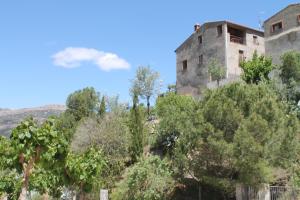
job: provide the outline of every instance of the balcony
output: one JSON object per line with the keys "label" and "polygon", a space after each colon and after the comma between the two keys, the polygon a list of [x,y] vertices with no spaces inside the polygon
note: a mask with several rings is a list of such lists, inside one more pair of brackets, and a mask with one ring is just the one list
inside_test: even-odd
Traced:
{"label": "balcony", "polygon": [[244,44],[244,40],[243,37],[236,36],[234,35],[230,35],[230,42],[242,44]]}
{"label": "balcony", "polygon": [[245,30],[230,26],[228,27],[228,31],[230,42],[240,44],[244,44],[242,45],[246,44],[246,39],[245,41],[246,36],[246,32]]}

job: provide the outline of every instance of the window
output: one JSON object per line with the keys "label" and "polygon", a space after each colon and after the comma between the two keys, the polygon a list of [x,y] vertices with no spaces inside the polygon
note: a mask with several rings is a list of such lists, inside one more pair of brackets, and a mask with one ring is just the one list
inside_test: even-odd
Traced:
{"label": "window", "polygon": [[198,36],[198,43],[201,44],[202,44],[202,36]]}
{"label": "window", "polygon": [[223,32],[222,25],[218,25],[217,28],[218,37],[219,36],[221,36]]}
{"label": "window", "polygon": [[300,15],[298,15],[297,18],[298,25],[300,25]]}
{"label": "window", "polygon": [[258,41],[258,37],[255,35],[253,35],[253,43],[257,45],[259,44]]}
{"label": "window", "polygon": [[200,55],[199,58],[198,64],[201,65],[203,64],[203,55]]}
{"label": "window", "polygon": [[182,63],[182,71],[185,72],[187,71],[187,60],[184,60]]}
{"label": "window", "polygon": [[245,59],[244,55],[244,51],[240,50],[239,51],[239,64],[241,64]]}
{"label": "window", "polygon": [[278,23],[273,24],[271,30],[272,33],[275,33],[281,31],[283,28],[282,22],[278,22]]}

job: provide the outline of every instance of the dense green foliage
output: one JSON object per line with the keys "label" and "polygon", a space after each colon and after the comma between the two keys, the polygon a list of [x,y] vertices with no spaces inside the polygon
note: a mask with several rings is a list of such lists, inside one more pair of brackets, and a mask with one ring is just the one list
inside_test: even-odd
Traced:
{"label": "dense green foliage", "polygon": [[243,71],[242,78],[246,83],[257,83],[262,80],[269,80],[269,74],[274,68],[273,64],[272,63],[272,59],[264,56],[263,55],[259,56],[256,51],[255,51],[251,60],[247,61],[243,61],[240,65]]}
{"label": "dense green foliage", "polygon": [[94,116],[97,111],[97,107],[99,103],[99,96],[95,90],[95,89],[91,87],[88,87],[81,90],[76,91],[68,96],[66,104],[67,108],[66,112],[71,114],[75,118],[76,122],[85,117]]}
{"label": "dense green foliage", "polygon": [[141,200],[139,199],[148,200],[157,200],[166,199],[171,192],[174,186],[174,182],[172,178],[172,172],[166,160],[162,160],[156,156],[152,156],[141,160],[137,163],[125,174],[125,178],[119,183],[116,189],[113,193],[112,198],[116,200]]}
{"label": "dense green foliage", "polygon": [[102,151],[96,149],[91,147],[83,153],[81,154],[77,154],[70,152],[67,157],[66,160],[66,170],[68,174],[71,178],[73,183],[76,184],[77,187],[80,191],[81,198],[84,198],[84,193],[92,190],[94,185],[95,186],[96,186],[102,183],[101,182],[100,176],[102,172],[102,171],[106,164],[104,155],[103,155]]}
{"label": "dense green foliage", "polygon": [[280,75],[282,79],[283,83],[289,84],[292,80],[296,81],[298,84],[300,81],[300,52],[292,51],[293,52],[288,52],[283,55],[282,55],[281,59],[282,61],[282,65],[280,65],[280,69],[281,71]]}
{"label": "dense green foliage", "polygon": [[274,173],[276,168],[283,168],[290,172],[289,166],[297,161],[297,152],[299,148],[298,134],[299,130],[298,121],[293,114],[288,114],[285,105],[279,101],[275,93],[264,84],[254,85],[250,85],[235,83],[212,91],[208,91],[204,96],[203,101],[197,102],[188,98],[171,94],[158,100],[157,105],[160,111],[159,116],[161,117],[159,131],[164,133],[164,139],[168,140],[169,135],[176,131],[177,138],[174,143],[175,148],[173,157],[178,168],[178,173],[184,174],[188,173],[201,183],[211,185],[222,190],[226,193],[233,191],[236,182],[240,182],[252,185],[273,181]]}

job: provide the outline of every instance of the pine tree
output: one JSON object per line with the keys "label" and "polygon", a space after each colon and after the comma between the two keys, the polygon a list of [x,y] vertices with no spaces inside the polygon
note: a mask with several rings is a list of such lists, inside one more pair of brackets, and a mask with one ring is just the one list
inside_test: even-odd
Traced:
{"label": "pine tree", "polygon": [[142,113],[139,107],[138,102],[138,96],[135,94],[133,98],[133,106],[130,112],[130,117],[128,125],[131,136],[131,140],[130,151],[132,162],[136,162],[143,152],[144,135],[143,134],[143,126]]}

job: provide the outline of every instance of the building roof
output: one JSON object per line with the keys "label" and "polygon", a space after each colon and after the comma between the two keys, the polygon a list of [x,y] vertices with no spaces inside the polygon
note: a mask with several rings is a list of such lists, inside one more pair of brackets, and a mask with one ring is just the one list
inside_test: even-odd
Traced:
{"label": "building roof", "polygon": [[[201,25],[201,30],[203,26],[205,29],[208,26],[220,24],[227,24],[238,27],[244,29],[250,30],[256,32],[261,35],[264,36],[264,32],[260,30],[249,27],[235,23],[227,20],[222,20],[224,21],[217,21],[207,22]],[[195,33],[194,31],[179,47],[175,50],[175,52],[183,46]]]}
{"label": "building roof", "polygon": [[300,6],[300,3],[294,3],[296,4],[291,4],[286,7],[283,9],[279,11],[264,21],[264,23],[265,23],[270,20],[277,15],[282,12],[286,10],[287,9],[292,8],[290,7]]}

